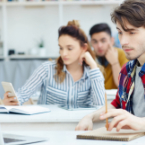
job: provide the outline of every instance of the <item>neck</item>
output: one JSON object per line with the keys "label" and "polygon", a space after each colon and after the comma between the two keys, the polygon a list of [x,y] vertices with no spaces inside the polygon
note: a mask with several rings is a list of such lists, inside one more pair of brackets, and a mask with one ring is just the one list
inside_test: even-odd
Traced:
{"label": "neck", "polygon": [[79,72],[78,71],[82,72],[83,70],[83,66],[81,66],[78,62],[74,62],[76,63],[73,63],[69,65],[66,66],[67,70],[70,72],[77,72],[75,71]]}
{"label": "neck", "polygon": [[139,62],[141,66],[143,66],[145,62],[145,53],[143,53],[138,59]]}

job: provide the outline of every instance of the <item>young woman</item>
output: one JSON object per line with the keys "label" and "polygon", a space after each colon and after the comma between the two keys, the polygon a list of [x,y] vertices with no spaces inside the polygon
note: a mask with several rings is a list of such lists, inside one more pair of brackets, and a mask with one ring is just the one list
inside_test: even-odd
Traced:
{"label": "young woman", "polygon": [[[18,89],[17,96],[21,105],[25,102],[30,98],[32,94],[36,92],[39,87],[41,87],[41,94],[39,98],[38,104],[58,104],[64,106],[68,108],[74,108],[83,107],[89,105],[104,105],[104,97],[105,93],[104,84],[104,79],[102,74],[95,61],[95,57],[89,45],[87,37],[83,31],[79,26],[77,21],[73,20],[73,21],[68,22],[67,26],[63,26],[59,29],[59,33],[58,44],[60,48],[59,52],[61,56],[55,61],[49,61],[45,62],[39,67],[35,71],[22,88]],[[17,105],[18,102],[16,102],[14,97],[9,98],[7,92],[4,95],[3,103],[6,105]]]}

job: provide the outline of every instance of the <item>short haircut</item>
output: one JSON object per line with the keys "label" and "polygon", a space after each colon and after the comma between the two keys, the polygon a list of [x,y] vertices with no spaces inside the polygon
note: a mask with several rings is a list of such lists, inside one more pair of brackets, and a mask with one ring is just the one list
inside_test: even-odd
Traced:
{"label": "short haircut", "polygon": [[92,37],[92,36],[94,33],[105,32],[111,36],[112,36],[111,31],[111,30],[108,24],[104,23],[101,23],[97,24],[93,26],[91,27],[93,28],[91,28],[89,33],[91,37]]}
{"label": "short haircut", "polygon": [[123,29],[123,30],[128,31],[129,31],[127,27],[125,25],[124,20],[126,21],[133,26],[138,28],[143,26],[144,28],[145,26],[145,0],[125,0],[120,6],[115,9],[111,15],[112,22],[116,23],[117,21],[120,24]]}

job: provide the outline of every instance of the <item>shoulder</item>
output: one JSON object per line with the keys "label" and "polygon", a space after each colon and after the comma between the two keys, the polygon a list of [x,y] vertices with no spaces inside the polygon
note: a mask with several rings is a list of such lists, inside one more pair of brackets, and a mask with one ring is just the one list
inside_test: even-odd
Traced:
{"label": "shoulder", "polygon": [[54,61],[47,61],[43,63],[42,64],[42,65],[45,69],[46,70],[55,68],[56,64],[56,63],[55,59]]}

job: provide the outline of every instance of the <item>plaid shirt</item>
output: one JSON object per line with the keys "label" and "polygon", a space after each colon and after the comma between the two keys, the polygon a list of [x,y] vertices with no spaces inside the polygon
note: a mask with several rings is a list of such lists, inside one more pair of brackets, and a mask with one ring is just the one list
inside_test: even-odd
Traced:
{"label": "plaid shirt", "polygon": [[[138,66],[138,62],[137,60],[133,60],[128,62],[123,66],[119,75],[119,85],[118,90],[116,96],[116,98],[110,103],[116,108],[121,108],[127,110],[128,112],[132,112],[132,98],[134,90],[135,76],[136,70],[137,64]],[[142,67],[140,72],[139,73],[139,77],[140,75],[144,88],[145,91],[145,63]],[[144,96],[145,98],[145,94],[144,92]]]}

